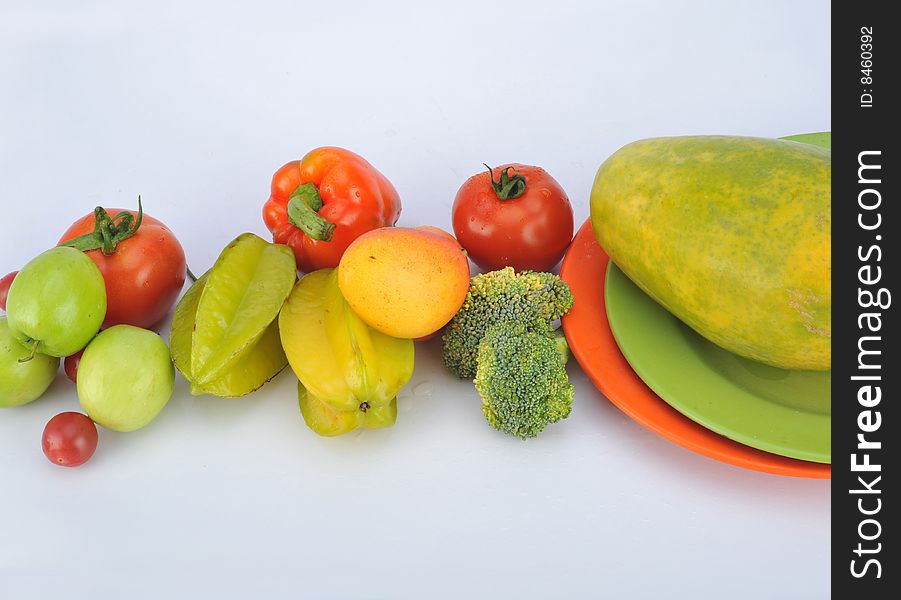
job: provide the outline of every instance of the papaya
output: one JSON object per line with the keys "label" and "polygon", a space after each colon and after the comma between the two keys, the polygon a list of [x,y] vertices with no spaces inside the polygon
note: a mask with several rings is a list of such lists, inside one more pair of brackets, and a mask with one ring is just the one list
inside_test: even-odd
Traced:
{"label": "papaya", "polygon": [[591,192],[591,221],[595,237],[617,266],[648,295],[708,340],[740,356],[788,370],[830,370],[831,359],[831,150],[795,141],[731,136],[687,136],[639,140],[618,150],[599,167]]}

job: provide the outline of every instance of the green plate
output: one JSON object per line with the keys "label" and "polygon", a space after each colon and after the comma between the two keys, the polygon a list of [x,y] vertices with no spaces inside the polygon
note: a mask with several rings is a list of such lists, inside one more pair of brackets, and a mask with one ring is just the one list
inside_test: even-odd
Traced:
{"label": "green plate", "polygon": [[624,356],[641,379],[665,401],[686,416],[720,435],[761,450],[788,457],[822,463],[831,463],[831,372],[791,371],[775,368],[737,356],[709,342],[658,304],[641,290],[611,262],[606,273],[605,294],[607,316],[615,338]]}
{"label": "green plate", "polygon": [[831,150],[831,132],[819,132],[815,133],[810,133],[787,136],[780,138],[786,140],[809,144]]}

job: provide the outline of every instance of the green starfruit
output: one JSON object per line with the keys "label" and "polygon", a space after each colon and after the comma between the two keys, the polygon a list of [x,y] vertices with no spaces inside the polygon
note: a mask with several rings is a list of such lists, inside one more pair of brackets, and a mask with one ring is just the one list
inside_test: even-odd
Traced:
{"label": "green starfruit", "polygon": [[271,244],[252,234],[242,234],[225,249],[211,270],[199,278],[177,304],[170,333],[170,354],[176,367],[190,383],[192,395],[209,394],[224,397],[243,396],[259,388],[282,370],[288,363],[281,345],[277,314],[297,278],[292,250],[285,246]]}

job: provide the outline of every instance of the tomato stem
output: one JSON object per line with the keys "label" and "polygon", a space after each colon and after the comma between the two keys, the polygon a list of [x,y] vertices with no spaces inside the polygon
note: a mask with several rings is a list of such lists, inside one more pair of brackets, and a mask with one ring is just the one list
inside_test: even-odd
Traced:
{"label": "tomato stem", "polygon": [[143,219],[142,201],[139,194],[138,199],[138,213],[136,217],[128,211],[122,211],[111,218],[103,207],[99,206],[94,209],[94,231],[74,238],[59,245],[73,247],[84,252],[91,250],[100,249],[105,256],[113,253],[119,243],[131,237],[138,231]]}
{"label": "tomato stem", "polygon": [[317,211],[321,209],[323,204],[319,192],[312,183],[306,183],[298,186],[290,197],[287,208],[289,220],[294,226],[302,230],[306,235],[315,240],[330,241],[334,232],[335,224],[328,221],[319,215]]}
{"label": "tomato stem", "polygon": [[[524,194],[526,189],[526,180],[524,176],[518,173],[511,167],[507,167],[501,171],[498,181],[495,182],[493,169],[485,163],[482,163],[488,170],[492,188],[500,200],[509,200],[517,198]],[[512,170],[513,176],[509,175]]]}

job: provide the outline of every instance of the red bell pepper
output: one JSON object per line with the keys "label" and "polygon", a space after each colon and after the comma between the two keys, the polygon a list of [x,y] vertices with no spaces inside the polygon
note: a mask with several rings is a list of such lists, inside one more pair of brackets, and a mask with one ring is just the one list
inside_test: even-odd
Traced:
{"label": "red bell pepper", "polygon": [[371,230],[395,224],[401,212],[401,203],[393,184],[358,154],[336,147],[322,147],[311,151],[300,160],[287,163],[274,174],[271,186],[271,194],[263,209],[263,218],[268,229],[272,232],[274,242],[288,245],[293,249],[298,267],[303,272],[336,267],[345,250],[357,237]]}

